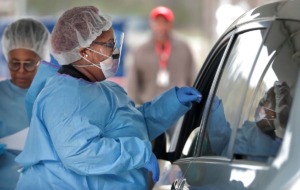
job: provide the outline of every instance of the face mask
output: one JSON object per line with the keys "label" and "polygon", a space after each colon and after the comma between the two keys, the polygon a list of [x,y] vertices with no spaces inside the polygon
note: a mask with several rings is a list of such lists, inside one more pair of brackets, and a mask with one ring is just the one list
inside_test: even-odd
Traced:
{"label": "face mask", "polygon": [[92,62],[84,57],[81,57],[90,63],[92,64],[90,65],[73,65],[76,66],[83,67],[92,66],[99,67],[97,68],[101,69],[106,79],[115,75],[118,69],[119,63],[119,53],[118,49],[115,49],[113,52],[112,56],[108,56],[102,53],[89,48],[86,48],[94,52],[103,56],[107,57],[108,58],[103,61],[100,61],[99,64],[92,63]]}

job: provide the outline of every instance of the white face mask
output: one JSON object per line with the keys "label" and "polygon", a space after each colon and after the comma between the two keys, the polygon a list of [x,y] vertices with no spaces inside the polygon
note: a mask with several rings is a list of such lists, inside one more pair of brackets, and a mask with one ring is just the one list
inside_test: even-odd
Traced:
{"label": "white face mask", "polygon": [[103,73],[106,79],[115,75],[118,69],[119,63],[119,50],[116,48],[113,52],[112,56],[108,56],[102,53],[89,48],[86,48],[94,52],[103,56],[107,57],[108,58],[103,61],[100,61],[99,64],[92,63],[92,62],[84,57],[81,57],[90,63],[92,64],[90,65],[73,65],[79,67],[84,67],[93,66],[97,67],[102,70]]}

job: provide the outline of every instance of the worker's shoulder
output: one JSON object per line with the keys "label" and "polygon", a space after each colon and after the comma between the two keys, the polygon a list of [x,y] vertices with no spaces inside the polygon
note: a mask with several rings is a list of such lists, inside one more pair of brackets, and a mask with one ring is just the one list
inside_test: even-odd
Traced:
{"label": "worker's shoulder", "polygon": [[9,81],[9,79],[4,80],[0,81],[0,88],[4,88],[3,87],[8,85]]}
{"label": "worker's shoulder", "polygon": [[5,95],[11,96],[13,92],[14,93],[15,93],[23,91],[23,89],[19,88],[17,85],[13,84],[12,80],[10,79],[5,79],[7,80],[0,81],[0,93],[2,97]]}
{"label": "worker's shoulder", "polygon": [[106,80],[104,82],[100,82],[99,84],[104,85],[113,90],[113,91],[117,91],[123,93],[127,94],[126,93],[125,90],[118,84],[112,81]]}
{"label": "worker's shoulder", "polygon": [[9,88],[10,90],[9,85],[9,79],[1,81],[0,82],[0,91],[1,97],[7,96],[11,93],[10,92]]}
{"label": "worker's shoulder", "polygon": [[72,95],[80,96],[78,95],[80,94],[87,91],[90,85],[94,84],[89,82],[82,80],[84,79],[78,79],[65,74],[61,74],[57,73],[55,75],[48,78],[41,92],[41,94],[48,96],[50,95],[53,96],[57,96],[59,97],[67,95],[69,96]]}

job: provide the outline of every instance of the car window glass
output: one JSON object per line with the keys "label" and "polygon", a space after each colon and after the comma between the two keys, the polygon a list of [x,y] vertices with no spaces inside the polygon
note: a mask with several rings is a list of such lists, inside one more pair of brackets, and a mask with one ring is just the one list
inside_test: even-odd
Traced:
{"label": "car window glass", "polygon": [[[199,155],[199,149],[196,142],[198,142],[200,129],[201,116],[203,112],[204,107],[204,103],[212,86],[213,80],[219,65],[220,64],[229,43],[229,38],[225,38],[224,40],[220,42],[217,47],[213,50],[214,52],[211,57],[208,58],[210,64],[206,64],[207,67],[203,68],[201,76],[203,78],[198,78],[198,82],[197,80],[195,86],[203,95],[203,99],[201,104],[194,104],[188,115],[185,119],[187,121],[194,121],[188,124],[190,126],[182,125],[183,129],[180,129],[180,133],[181,137],[176,144],[178,146],[182,146],[181,153],[180,157],[189,157]],[[187,138],[181,138],[185,136]],[[209,148],[206,149],[209,151]]]}
{"label": "car window glass", "polygon": [[[273,28],[263,41],[263,32],[258,31],[252,31],[239,35],[230,55],[220,81],[212,106],[207,124],[207,132],[209,137],[210,145],[214,155],[221,155],[236,159],[243,159],[266,162],[271,161],[276,155],[282,143],[289,116],[289,112],[292,105],[294,87],[297,79],[299,68],[290,55],[294,50],[294,44],[291,43],[291,36],[289,36],[299,29],[292,21],[278,21],[273,24]],[[242,42],[250,44],[251,50],[249,54],[242,53],[243,50],[236,50],[235,47],[243,47]],[[249,52],[249,48],[243,48],[244,50]],[[248,34],[248,39],[243,38]],[[259,54],[253,54],[259,50]],[[259,46],[263,42],[262,47]]]}
{"label": "car window glass", "polygon": [[278,21],[273,23],[272,29],[268,35],[262,47],[249,82],[249,86],[246,92],[245,100],[242,108],[241,117],[239,124],[239,128],[234,139],[233,154],[238,158],[265,162],[272,161],[277,154],[282,142],[287,125],[289,114],[292,104],[294,88],[297,78],[299,68],[290,55],[294,52],[294,42],[291,38],[299,28],[298,23],[290,21]]}
{"label": "car window glass", "polygon": [[220,102],[217,106],[212,105],[212,111],[209,117],[206,128],[209,139],[209,143],[205,143],[212,149],[212,155],[226,155],[231,133],[233,128],[238,125],[237,120],[238,122],[241,115],[241,110],[238,108],[242,105],[244,94],[247,88],[248,79],[250,76],[251,70],[254,64],[262,43],[264,35],[264,30],[253,30],[238,35],[230,52],[226,62],[224,70],[220,79],[216,94]]}

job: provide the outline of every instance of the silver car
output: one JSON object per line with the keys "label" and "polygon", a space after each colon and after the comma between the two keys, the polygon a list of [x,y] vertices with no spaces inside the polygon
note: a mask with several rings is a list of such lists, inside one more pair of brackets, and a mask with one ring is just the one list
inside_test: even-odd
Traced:
{"label": "silver car", "polygon": [[284,1],[267,4],[256,8],[244,14],[233,23],[219,39],[212,49],[199,73],[194,85],[202,94],[203,98],[200,104],[195,103],[190,111],[179,122],[170,144],[169,162],[162,163],[160,181],[154,185],[154,189],[211,189],[215,190],[252,189],[263,190],[300,189],[300,77],[299,73],[300,63],[300,1]]}

